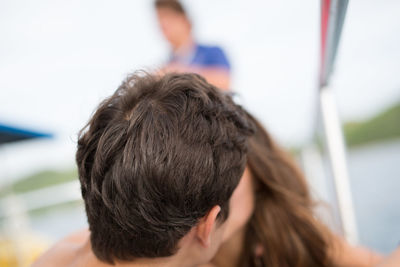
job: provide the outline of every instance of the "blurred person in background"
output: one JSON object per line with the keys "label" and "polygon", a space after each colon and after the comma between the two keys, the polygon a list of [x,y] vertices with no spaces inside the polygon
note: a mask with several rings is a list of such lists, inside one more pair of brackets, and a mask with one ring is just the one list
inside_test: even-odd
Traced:
{"label": "blurred person in background", "polygon": [[215,46],[209,46],[198,43],[195,39],[192,32],[192,24],[182,4],[177,0],[155,0],[155,6],[158,20],[161,31],[171,48],[171,54],[168,62],[161,72],[192,72],[197,73],[205,77],[207,81],[219,88],[228,90],[230,87],[230,73],[231,67],[228,59],[222,48]]}

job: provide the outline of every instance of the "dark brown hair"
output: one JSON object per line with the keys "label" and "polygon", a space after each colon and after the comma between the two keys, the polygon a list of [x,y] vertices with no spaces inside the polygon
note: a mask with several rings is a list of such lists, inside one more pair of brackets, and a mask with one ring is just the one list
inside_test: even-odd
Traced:
{"label": "dark brown hair", "polygon": [[201,76],[194,74],[168,74],[161,77],[148,74],[136,75],[127,78],[113,95],[101,103],[85,128],[80,132],[76,157],[84,202],[90,228],[92,249],[99,259],[111,263],[117,260],[129,261],[137,257],[160,257],[169,256],[176,253],[178,241],[215,205],[221,205],[220,221],[226,220],[228,209],[228,202],[243,172],[246,161],[247,140],[252,131],[252,125],[241,108],[233,103],[230,97],[222,94],[219,90],[205,81]]}
{"label": "dark brown hair", "polygon": [[[258,121],[249,114],[250,118],[256,126],[256,133],[249,139],[248,167],[255,183],[256,193],[255,210],[247,228],[244,248],[239,266],[244,267],[259,267],[263,266],[280,267],[316,267],[333,266],[332,260],[329,253],[331,245],[331,233],[322,223],[315,218],[313,210],[315,205],[311,198],[308,186],[301,172],[289,155],[276,144]],[[263,253],[259,255],[254,255],[257,248],[262,248]]]}
{"label": "dark brown hair", "polygon": [[185,15],[186,17],[186,12],[182,4],[177,0],[156,0],[154,3],[155,8],[166,8],[171,10],[182,15]]}

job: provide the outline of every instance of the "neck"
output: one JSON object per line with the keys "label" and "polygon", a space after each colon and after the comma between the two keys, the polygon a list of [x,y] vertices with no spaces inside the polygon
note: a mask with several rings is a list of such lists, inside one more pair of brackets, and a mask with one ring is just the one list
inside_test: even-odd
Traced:
{"label": "neck", "polygon": [[177,44],[172,47],[174,54],[179,55],[184,55],[191,51],[194,45],[194,41],[191,35],[188,35],[179,42],[179,44]]}
{"label": "neck", "polygon": [[166,258],[146,259],[141,258],[128,263],[119,262],[114,266],[129,267],[165,267],[184,266],[179,262],[175,261],[172,259]]}
{"label": "neck", "polygon": [[239,261],[242,254],[245,235],[245,229],[241,229],[241,230],[235,233],[232,237],[222,244],[216,255],[212,260],[212,264],[219,267],[228,267],[239,266]]}
{"label": "neck", "polygon": [[113,265],[108,264],[101,261],[95,256],[91,248],[90,239],[86,239],[88,240],[83,245],[80,250],[80,258],[84,260],[84,266],[102,266],[107,267],[111,266],[116,267],[174,267],[179,266],[190,267],[194,267],[186,259],[191,257],[181,257],[179,252],[175,255],[169,257],[157,258],[138,258],[133,261],[127,262],[120,261],[116,261]]}

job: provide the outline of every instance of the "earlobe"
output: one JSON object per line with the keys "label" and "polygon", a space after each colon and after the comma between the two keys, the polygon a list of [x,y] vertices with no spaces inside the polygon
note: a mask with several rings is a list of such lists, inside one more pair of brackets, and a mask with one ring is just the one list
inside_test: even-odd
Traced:
{"label": "earlobe", "polygon": [[201,245],[205,248],[209,247],[211,242],[211,238],[212,230],[216,222],[217,218],[217,216],[221,210],[220,206],[216,205],[201,219],[197,227],[197,231],[196,235],[198,240],[199,240]]}

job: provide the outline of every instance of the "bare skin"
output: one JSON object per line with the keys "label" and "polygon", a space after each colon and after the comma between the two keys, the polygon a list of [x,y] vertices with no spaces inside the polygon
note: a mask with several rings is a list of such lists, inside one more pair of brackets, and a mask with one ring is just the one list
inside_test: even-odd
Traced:
{"label": "bare skin", "polygon": [[[346,242],[339,238],[337,240],[341,248],[334,252],[336,254],[335,258],[338,266],[365,267],[396,267],[400,266],[400,249],[384,260],[382,256],[367,249],[360,247],[352,247]],[[200,266],[203,267],[231,267],[238,266],[237,263],[242,249],[244,234],[242,231],[235,236],[227,242],[223,244],[217,254],[210,263]],[[259,254],[263,251],[255,251],[255,254]]]}
{"label": "bare skin", "polygon": [[[244,242],[246,225],[250,218],[254,208],[254,193],[253,178],[247,168],[241,180],[241,181],[232,196],[230,203],[231,210],[227,228],[225,233],[227,237],[210,263],[200,267],[232,267],[237,266],[243,247]],[[383,257],[379,254],[362,247],[353,246],[340,237],[334,236],[333,246],[330,253],[335,260],[338,266],[366,267],[375,266],[383,261]],[[261,245],[254,253],[260,256],[263,252]],[[239,210],[241,212],[234,212]]]}
{"label": "bare skin", "polygon": [[214,68],[209,67],[205,68],[200,67],[196,67],[180,64],[175,63],[171,63],[164,67],[161,71],[161,73],[174,72],[191,72],[199,74],[205,78],[208,82],[221,89],[228,90],[230,87],[230,76],[229,71],[225,70],[226,69],[218,68],[214,67]]}
{"label": "bare skin", "polygon": [[35,262],[31,267],[46,266],[85,266],[108,266],[97,260],[90,248],[89,235],[89,231],[86,229],[69,236],[58,243]]}
{"label": "bare skin", "polygon": [[[210,262],[198,266],[205,267],[236,267],[243,248],[245,227],[251,216],[254,206],[253,184],[250,172],[246,169],[244,174],[239,184],[235,190],[230,201],[231,211],[224,230],[222,240],[224,241]],[[91,249],[88,230],[83,230],[72,235],[63,240],[51,249],[36,262],[32,267],[39,267],[56,266],[60,267],[95,266],[126,266],[130,267],[141,266],[186,266],[176,263],[177,258],[170,258],[154,259],[150,261],[146,259],[129,263],[123,263],[119,262],[115,265],[110,265],[100,261],[96,258]],[[346,266],[365,267],[369,266],[384,267],[389,267],[400,266],[400,249],[384,261],[381,255],[364,248],[351,246],[341,238],[337,237],[334,243],[334,247],[331,252],[336,260],[338,266]],[[261,246],[255,253],[259,255],[263,253]],[[242,212],[232,212],[239,209]]]}
{"label": "bare skin", "polygon": [[92,251],[89,238],[90,233],[87,229],[75,233],[66,238],[58,243],[37,261],[31,267],[63,266],[74,267],[82,266],[89,267],[94,266],[98,267],[117,266],[124,266],[128,267],[145,266],[151,267],[162,266],[175,266],[172,259],[157,259],[150,262],[145,260],[136,260],[135,263],[128,263],[118,262],[114,265],[108,264],[98,260]]}
{"label": "bare skin", "polygon": [[375,267],[396,267],[400,266],[400,248],[399,248],[396,250],[391,254],[377,266]]}
{"label": "bare skin", "polygon": [[366,248],[358,246],[353,246],[340,237],[336,237],[335,243],[331,253],[332,253],[334,258],[339,266],[353,266],[362,267],[375,266],[383,260],[383,256]]}
{"label": "bare skin", "polygon": [[35,262],[31,267],[51,267],[55,266],[60,267],[105,267],[109,266],[122,267],[174,267],[178,266],[187,267],[192,267],[207,263],[215,254],[221,244],[226,226],[224,223],[217,223],[216,219],[220,210],[220,206],[214,206],[179,242],[179,249],[173,256],[158,258],[137,258],[129,262],[116,261],[113,265],[99,260],[93,252],[90,241],[90,232],[86,229],[75,233],[60,241]]}

